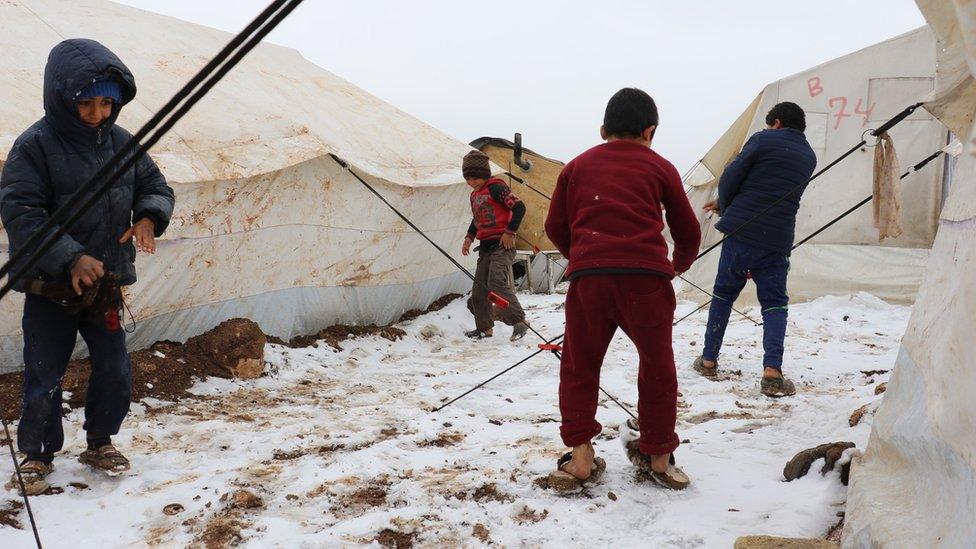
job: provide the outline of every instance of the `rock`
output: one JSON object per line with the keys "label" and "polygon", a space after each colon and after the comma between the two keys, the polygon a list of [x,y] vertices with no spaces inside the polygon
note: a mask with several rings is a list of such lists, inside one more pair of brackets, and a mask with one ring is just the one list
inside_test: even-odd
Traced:
{"label": "rock", "polygon": [[[845,449],[855,447],[854,442],[835,442],[821,445],[814,448],[804,450],[798,453],[788,462],[784,468],[783,474],[786,481],[791,481],[806,475],[812,463],[818,459],[825,458],[835,447],[840,449],[834,462],[838,459],[840,455]],[[833,463],[831,463],[831,468],[833,467]]]}
{"label": "rock", "polygon": [[854,411],[851,415],[849,419],[849,424],[852,428],[857,425],[868,411],[869,404],[865,404]]}
{"label": "rock", "polygon": [[761,535],[763,536],[745,536],[737,538],[734,544],[734,549],[837,549],[839,545],[825,540],[804,538],[785,538]]}
{"label": "rock", "polygon": [[163,513],[170,516],[178,514],[182,512],[184,508],[181,504],[177,503],[172,503],[167,505],[163,509]]}
{"label": "rock", "polygon": [[207,360],[211,368],[210,375],[227,378],[238,377],[249,379],[259,377],[263,373],[264,363],[264,349],[267,338],[258,325],[250,320],[238,318],[223,322],[212,330],[189,339],[185,345],[188,351]]}
{"label": "rock", "polygon": [[887,382],[883,382],[878,385],[875,389],[875,395],[879,395],[885,392],[886,388]]}

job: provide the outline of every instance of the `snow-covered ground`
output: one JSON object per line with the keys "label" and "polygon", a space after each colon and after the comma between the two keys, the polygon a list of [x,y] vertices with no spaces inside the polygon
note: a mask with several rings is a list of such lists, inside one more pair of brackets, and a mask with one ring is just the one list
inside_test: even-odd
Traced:
{"label": "snow-covered ground", "polygon": [[[875,386],[889,375],[864,376],[862,370],[890,369],[910,310],[865,296],[829,297],[791,307],[785,371],[797,381],[798,396],[775,401],[758,394],[761,330],[742,318],[732,318],[721,366],[742,373],[717,383],[697,376],[689,366],[698,353],[706,313],[698,313],[674,329],[681,396],[678,431],[684,442],[675,455],[694,483],[681,494],[635,482],[617,432],[628,416],[611,402],[604,403],[597,417],[606,427],[596,443],[609,468],[601,483],[573,496],[559,496],[532,483],[552,470],[555,458],[565,451],[558,437],[557,360],[546,352],[441,412],[429,410],[534,351],[537,341],[508,342],[504,326],[492,340],[472,343],[460,335],[472,322],[462,300],[403,325],[408,337],[395,342],[376,337],[347,341],[340,353],[328,347],[297,349],[268,345],[269,375],[254,381],[207,380],[193,389],[200,398],[173,404],[162,402],[137,403],[116,442],[133,462],[131,475],[108,479],[75,461],[83,445],[80,409],[66,418],[66,450],[59,455],[51,482],[65,491],[31,499],[45,547],[201,546],[239,537],[245,547],[330,547],[372,543],[383,530],[404,533],[420,546],[478,546],[486,542],[508,546],[729,547],[737,536],[751,534],[815,537],[824,535],[843,509],[845,491],[836,472],[821,477],[816,463],[808,476],[787,484],[782,479],[783,466],[797,451],[825,442],[849,440],[863,448],[870,430],[870,414],[853,429],[847,423],[852,410],[877,399]],[[604,362],[603,387],[633,408],[636,403],[636,353],[620,333]],[[521,296],[534,326],[549,338],[563,331],[562,296]],[[31,547],[31,531],[0,526],[0,548]],[[262,499],[235,504],[226,494],[244,488]],[[175,502],[184,508],[175,515],[164,514],[163,507]],[[3,479],[11,474],[10,461],[0,461]],[[686,301],[678,306],[679,317],[696,305]],[[7,491],[0,508],[18,498]]]}

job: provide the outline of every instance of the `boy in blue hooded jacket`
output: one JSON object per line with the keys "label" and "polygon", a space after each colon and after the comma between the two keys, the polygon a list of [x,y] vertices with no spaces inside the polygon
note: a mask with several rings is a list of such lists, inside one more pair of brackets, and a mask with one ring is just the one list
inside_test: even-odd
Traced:
{"label": "boy in blue hooded jacket", "polygon": [[[17,289],[27,292],[23,317],[25,367],[22,411],[18,431],[18,447],[26,456],[21,468],[29,493],[39,493],[49,487],[44,478],[52,469],[53,455],[62,448],[64,437],[61,422],[61,383],[79,332],[87,344],[91,365],[85,408],[86,449],[79,458],[82,462],[113,473],[129,469],[129,462],[111,443],[129,409],[132,379],[124,332],[119,325],[120,287],[136,282],[134,242],[142,252],[155,253],[154,239],[162,235],[171,218],[175,195],[150,157],[144,153],[50,250],[46,252]],[[114,53],[94,40],[76,39],[63,41],[51,50],[45,70],[43,95],[45,115],[16,140],[0,175],[0,218],[9,238],[11,255],[21,248],[60,205],[82,202],[76,193],[132,136],[115,123],[121,109],[137,95],[133,75]],[[50,298],[52,288],[77,296],[95,289],[112,304],[102,310],[84,309],[75,311]]]}
{"label": "boy in blue hooded jacket", "polygon": [[782,374],[788,303],[787,282],[790,255],[795,235],[795,222],[802,194],[817,164],[817,157],[805,138],[805,114],[801,107],[789,101],[774,105],[765,118],[768,128],[751,136],[739,154],[725,169],[720,179],[717,200],[706,204],[705,209],[719,213],[721,217],[715,228],[728,236],[722,246],[705,335],[702,356],[695,360],[693,368],[706,377],[716,378],[718,369],[718,357],[733,304],[749,278],[755,282],[763,318],[763,376],[760,384],[762,393],[773,398],[795,394],[795,385]]}

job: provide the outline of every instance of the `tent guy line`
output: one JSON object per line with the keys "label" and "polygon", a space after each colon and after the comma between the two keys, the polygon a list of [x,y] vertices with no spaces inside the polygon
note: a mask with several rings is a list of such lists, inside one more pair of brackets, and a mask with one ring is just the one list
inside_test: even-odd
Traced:
{"label": "tent guy line", "polygon": [[[331,152],[330,155],[336,162],[350,173],[372,193],[391,209],[398,216],[433,246],[476,284],[480,285],[483,289],[488,290],[488,299],[502,308],[501,303],[507,306],[508,302],[488,289],[487,285],[479,281],[448,253],[431,239],[418,227],[384,197],[378,191],[355,172],[349,164]],[[539,346],[539,351],[535,352],[532,356],[544,351],[551,351],[557,358],[561,359],[560,346],[553,342],[562,339],[562,335],[552,339],[548,339],[531,326],[527,324],[529,330],[543,341]],[[637,421],[637,416],[627,407],[600,386],[600,390],[629,415]],[[505,371],[512,370],[513,366]],[[525,362],[528,358],[520,362]]]}
{"label": "tent guy line", "polygon": [[[111,187],[115,180],[128,171],[142,155],[157,142],[201,99],[304,0],[275,0],[238,34],[185,85],[130,139],[115,153],[91,179],[81,186],[71,199],[55,211],[44,225],[10,258],[0,268],[0,277],[9,274],[7,281],[0,290],[1,301],[11,290],[54,244],[76,224],[79,220]],[[36,521],[31,509],[20,466],[14,453],[6,415],[0,410],[0,416],[11,452],[13,463],[38,549],[42,546]],[[61,221],[81,198],[94,189],[91,194],[67,220]],[[13,271],[13,265],[26,255],[26,259],[19,269]]]}

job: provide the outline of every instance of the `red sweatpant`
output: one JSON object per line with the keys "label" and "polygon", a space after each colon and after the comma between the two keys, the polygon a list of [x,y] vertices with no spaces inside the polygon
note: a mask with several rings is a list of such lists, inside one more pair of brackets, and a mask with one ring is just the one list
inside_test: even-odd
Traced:
{"label": "red sweatpant", "polygon": [[646,455],[661,455],[674,451],[680,443],[675,431],[677,396],[677,383],[672,344],[672,324],[676,300],[670,280],[655,275],[592,275],[579,277],[571,282],[566,301],[566,328],[560,372],[559,396],[562,421],[560,430],[564,445],[572,447],[587,442],[600,433],[603,427],[595,419],[598,400],[600,371],[608,347],[618,327],[622,328],[637,348],[640,361],[638,375],[638,413],[640,420],[640,450]]}

